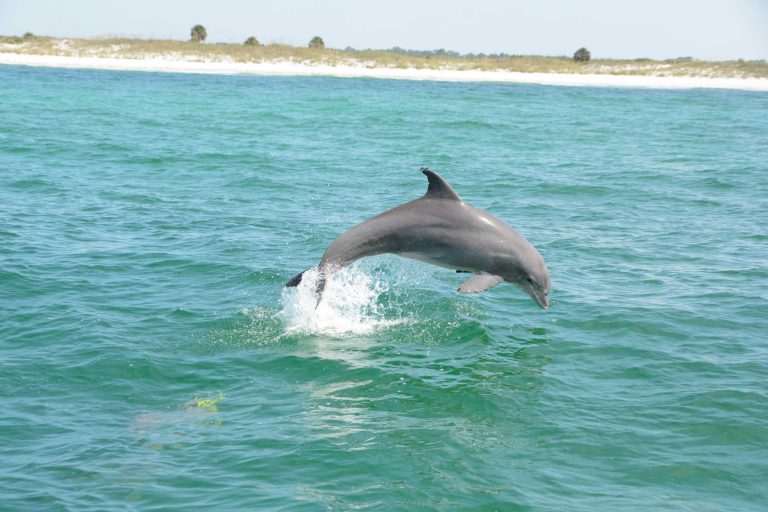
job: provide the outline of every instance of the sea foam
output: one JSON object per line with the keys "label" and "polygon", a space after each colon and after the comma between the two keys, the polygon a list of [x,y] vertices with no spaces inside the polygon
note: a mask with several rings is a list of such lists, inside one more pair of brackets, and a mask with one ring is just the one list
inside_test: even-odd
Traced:
{"label": "sea foam", "polygon": [[368,334],[379,328],[402,323],[404,319],[386,319],[383,308],[378,299],[390,289],[387,283],[377,275],[372,275],[356,267],[351,267],[334,274],[328,278],[321,303],[317,304],[317,297],[315,292],[319,272],[315,267],[305,272],[301,283],[296,288],[284,288],[281,299],[282,305],[281,316],[285,324],[286,334],[306,334],[343,335]]}

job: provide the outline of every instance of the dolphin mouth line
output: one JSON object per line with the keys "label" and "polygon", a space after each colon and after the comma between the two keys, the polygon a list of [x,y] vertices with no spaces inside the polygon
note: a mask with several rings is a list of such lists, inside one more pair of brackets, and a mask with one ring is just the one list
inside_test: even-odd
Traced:
{"label": "dolphin mouth line", "polygon": [[549,294],[539,290],[530,285],[520,284],[520,288],[535,301],[540,308],[547,310],[549,305],[549,300],[548,296]]}
{"label": "dolphin mouth line", "polygon": [[526,283],[515,283],[517,286],[519,288],[535,302],[540,308],[545,310],[549,308],[549,294],[542,291]]}
{"label": "dolphin mouth line", "polygon": [[542,309],[547,310],[549,305],[549,300],[548,295],[550,294],[540,290],[534,289],[529,293],[535,301]]}

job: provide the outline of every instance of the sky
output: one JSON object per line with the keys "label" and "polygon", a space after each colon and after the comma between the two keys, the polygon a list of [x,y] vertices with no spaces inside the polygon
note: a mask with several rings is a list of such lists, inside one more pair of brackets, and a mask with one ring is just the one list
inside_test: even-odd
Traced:
{"label": "sky", "polygon": [[191,26],[200,23],[207,28],[208,42],[241,42],[253,34],[263,43],[281,43],[303,46],[315,35],[321,36],[330,48],[384,49],[394,47],[423,50],[442,48],[461,52],[551,55],[572,55],[579,47],[587,47],[595,58],[674,58],[684,56],[710,60],[747,59],[768,59],[768,0],[398,0],[0,0],[0,35],[20,35],[26,32],[62,37],[89,37],[121,36],[188,40]]}

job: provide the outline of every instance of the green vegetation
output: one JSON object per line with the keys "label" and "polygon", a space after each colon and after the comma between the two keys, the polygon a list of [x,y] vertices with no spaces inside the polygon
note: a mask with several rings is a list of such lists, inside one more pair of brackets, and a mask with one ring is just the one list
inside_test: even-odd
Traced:
{"label": "green vegetation", "polygon": [[250,36],[245,40],[244,45],[247,46],[256,46],[256,47],[260,46],[260,44],[258,40],[255,36]]}
{"label": "green vegetation", "polygon": [[404,69],[408,68],[556,73],[576,73],[599,74],[751,78],[768,78],[768,63],[764,61],[697,61],[686,57],[666,60],[634,59],[593,59],[587,62],[575,62],[571,56],[554,57],[496,54],[475,54],[463,55],[445,50],[413,51],[396,48],[389,50],[371,50],[312,48],[272,44],[259,46],[213,43],[203,45],[189,41],[110,38],[106,39],[65,39],[37,36],[30,38],[0,36],[0,52],[28,54],[94,57],[112,57],[131,59],[155,58],[184,59],[194,61],[256,62],[285,61],[308,64],[347,65]]}
{"label": "green vegetation", "polygon": [[198,24],[193,26],[191,30],[191,41],[196,42],[203,42],[207,37],[207,32],[204,26]]}
{"label": "green vegetation", "polygon": [[587,62],[591,60],[591,54],[586,48],[582,47],[577,50],[574,54],[573,59],[576,62]]}
{"label": "green vegetation", "polygon": [[314,36],[309,42],[308,47],[310,48],[319,49],[323,49],[325,48],[325,44],[322,38],[318,36]]}

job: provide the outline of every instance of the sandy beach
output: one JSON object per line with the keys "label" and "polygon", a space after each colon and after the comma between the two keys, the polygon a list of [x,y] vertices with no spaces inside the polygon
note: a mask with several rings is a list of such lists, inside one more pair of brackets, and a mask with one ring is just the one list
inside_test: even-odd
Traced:
{"label": "sandy beach", "polygon": [[768,79],[752,78],[723,78],[650,76],[598,74],[525,73],[521,72],[465,70],[366,67],[362,65],[326,65],[279,61],[252,63],[217,61],[184,60],[168,56],[140,59],[43,55],[0,52],[0,64],[70,68],[215,74],[243,74],[285,76],[314,76],[359,77],[412,80],[527,83],[567,86],[651,88],[680,89],[695,88],[714,88],[759,91],[768,91]]}

